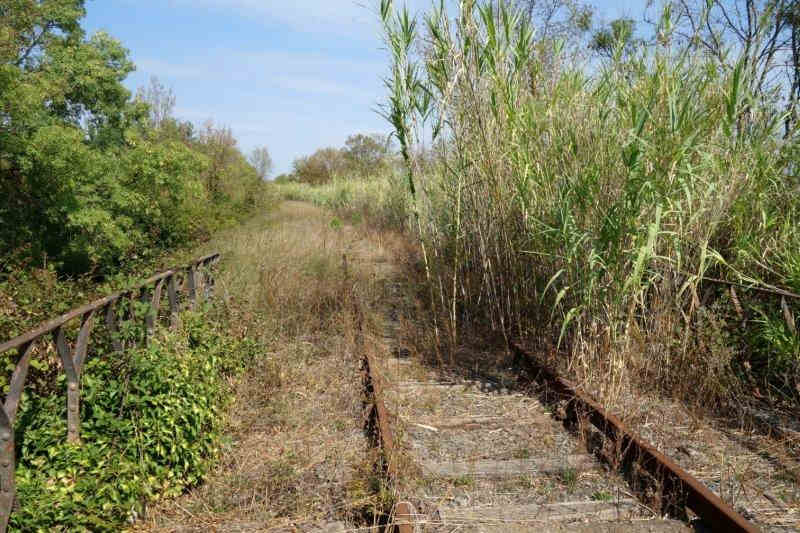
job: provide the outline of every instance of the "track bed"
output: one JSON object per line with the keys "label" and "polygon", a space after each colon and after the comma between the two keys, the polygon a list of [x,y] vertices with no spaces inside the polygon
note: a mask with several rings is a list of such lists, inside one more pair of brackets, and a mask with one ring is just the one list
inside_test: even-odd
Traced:
{"label": "track bed", "polygon": [[383,360],[381,370],[386,379],[385,399],[388,410],[395,415],[393,428],[408,458],[407,475],[401,482],[419,512],[418,524],[425,531],[580,531],[589,525],[592,531],[636,530],[649,531],[688,531],[684,523],[659,520],[655,513],[640,504],[628,491],[624,481],[606,470],[593,456],[587,454],[585,445],[564,429],[538,400],[515,390],[516,383],[511,374],[471,379],[442,375],[421,367],[415,360],[393,357]]}

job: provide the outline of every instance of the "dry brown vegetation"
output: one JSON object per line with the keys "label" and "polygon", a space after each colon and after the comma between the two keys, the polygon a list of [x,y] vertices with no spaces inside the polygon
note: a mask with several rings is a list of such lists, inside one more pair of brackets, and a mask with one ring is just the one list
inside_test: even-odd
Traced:
{"label": "dry brown vegetation", "polygon": [[[388,246],[403,246],[401,237],[377,233],[367,234],[338,222],[332,215],[308,204],[287,201],[270,214],[216,238],[206,246],[220,250],[225,258],[216,288],[220,306],[218,319],[230,325],[233,334],[257,338],[265,350],[235,386],[235,397],[229,412],[230,441],[225,446],[220,465],[204,485],[175,501],[165,502],[151,510],[136,530],[163,531],[208,531],[263,530],[316,531],[326,527],[369,527],[388,501],[382,501],[380,479],[374,468],[376,458],[365,433],[361,365],[356,339],[355,305],[368,309],[381,298],[380,264],[387,262]],[[374,322],[367,311],[367,331]]]}
{"label": "dry brown vegetation", "polygon": [[[562,371],[581,386],[598,393],[593,386],[600,382],[614,388],[614,405],[606,404],[631,427],[746,515],[756,518],[760,524],[778,527],[797,524],[799,495],[797,477],[800,467],[795,459],[799,434],[790,418],[765,417],[766,413],[754,412],[763,426],[754,428],[750,420],[728,418],[699,403],[700,394],[690,402],[667,398],[660,390],[642,390],[619,378],[633,371],[645,371],[658,365],[643,363],[661,346],[657,337],[632,329],[630,344],[607,365],[593,364],[600,355],[597,350],[610,350],[609,346],[593,345],[587,337],[574,353],[585,359],[582,364],[561,366]],[[456,375],[472,379],[479,373],[487,375],[508,370],[503,335],[476,321],[462,327],[459,342],[453,345],[441,344],[438,350],[435,326],[447,323],[447,315],[431,308],[420,250],[417,246],[415,254],[407,254],[395,275],[395,295],[388,312],[398,319],[389,339],[395,347],[374,345],[384,353],[400,352],[442,376]],[[289,194],[336,208],[341,215],[357,219],[364,205],[370,205],[370,218],[381,212],[382,196],[373,194],[380,186],[362,190],[358,183],[338,183],[328,187],[286,188]],[[548,335],[530,340],[537,356],[548,356],[559,366],[570,358],[562,351],[555,350]],[[698,347],[715,348],[713,336],[701,336],[691,339]],[[710,385],[720,378],[711,368],[701,373]],[[782,428],[783,435],[765,435],[763,431],[769,425]],[[661,374],[652,375],[649,379],[664,379],[671,369],[661,367]],[[342,204],[331,203],[329,199],[342,197],[350,200]],[[707,364],[712,358],[695,361],[695,365]],[[665,313],[658,313],[652,319],[663,317]],[[372,193],[373,202],[366,200]],[[363,212],[359,218],[369,218]],[[688,389],[690,381],[682,385]]]}

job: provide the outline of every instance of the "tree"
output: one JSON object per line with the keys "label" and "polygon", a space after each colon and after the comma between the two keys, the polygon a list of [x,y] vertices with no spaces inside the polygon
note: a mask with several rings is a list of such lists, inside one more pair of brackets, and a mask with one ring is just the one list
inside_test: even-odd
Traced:
{"label": "tree", "polygon": [[786,125],[787,133],[796,123],[798,100],[800,96],[800,4],[795,0],[708,0],[704,2],[692,2],[685,0],[674,0],[670,5],[671,36],[677,45],[690,51],[702,53],[715,60],[722,70],[733,70],[738,64],[750,93],[765,99],[784,102],[788,117]]}
{"label": "tree", "polygon": [[588,38],[594,23],[594,9],[582,0],[516,0],[515,4],[521,11],[525,21],[533,31],[534,48],[536,60],[529,63],[531,86],[544,88],[552,80],[557,78],[559,73],[565,68],[571,68],[588,57]]}
{"label": "tree", "polygon": [[176,98],[172,89],[163,85],[156,76],[151,76],[149,86],[147,87],[140,87],[137,91],[136,98],[149,106],[150,117],[151,125],[157,129],[161,127],[164,121],[172,116],[176,102]]}
{"label": "tree", "polygon": [[171,118],[175,95],[155,79],[134,99],[122,83],[134,67],[126,47],[103,31],[87,38],[80,24],[85,13],[83,0],[0,0],[0,256],[14,255],[22,259],[46,257],[64,273],[111,272],[135,249],[138,256],[205,234],[217,221],[228,220],[257,203],[264,184],[239,150],[229,128],[218,128],[211,123],[197,136],[191,124]]}
{"label": "tree", "polygon": [[200,149],[209,157],[210,163],[206,177],[207,190],[215,197],[219,197],[223,193],[222,186],[225,169],[232,164],[232,159],[238,154],[237,143],[230,128],[225,126],[216,127],[213,120],[209,119],[204,124],[199,136]]}
{"label": "tree", "polygon": [[249,159],[250,164],[255,168],[261,180],[267,180],[272,172],[273,168],[273,162],[267,147],[258,147],[251,152]]}
{"label": "tree", "polygon": [[0,5],[0,62],[20,68],[35,69],[42,57],[56,45],[66,45],[83,39],[84,33],[79,22],[86,15],[83,0],[4,0]]}
{"label": "tree", "polygon": [[388,159],[390,152],[389,142],[386,136],[379,134],[366,135],[362,134],[348,136],[343,151],[343,155],[347,164],[347,170],[361,177],[365,177],[378,172],[388,163]]}
{"label": "tree", "polygon": [[589,47],[602,56],[609,58],[614,57],[617,52],[621,53],[623,56],[631,53],[639,41],[634,38],[635,26],[635,21],[629,18],[621,18],[612,21],[607,27],[600,29],[593,34]]}
{"label": "tree", "polygon": [[277,176],[274,180],[274,182],[279,184],[284,183],[289,183],[295,181],[296,181],[296,179],[294,175],[285,173]]}
{"label": "tree", "polygon": [[121,82],[133,68],[128,52],[117,40],[102,32],[87,39],[80,23],[85,14],[83,0],[11,0],[0,3],[0,160],[0,250],[4,252],[25,246],[32,256],[47,254],[67,264],[85,265],[109,259],[108,252],[123,253],[127,220],[122,214],[125,202],[136,201],[135,196],[122,194],[113,154],[105,154],[104,149],[123,149],[125,128],[140,118],[136,107],[129,102],[130,94]]}
{"label": "tree", "polygon": [[326,183],[333,179],[336,175],[340,174],[345,167],[345,162],[343,151],[339,149],[329,147],[318,150],[309,156],[302,157],[297,159],[293,162],[293,174],[297,181],[308,183],[314,185],[318,185]]}
{"label": "tree", "polygon": [[591,27],[594,13],[591,7],[576,0],[517,0],[517,5],[536,30],[537,38],[541,40],[562,39],[571,41],[587,32]]}

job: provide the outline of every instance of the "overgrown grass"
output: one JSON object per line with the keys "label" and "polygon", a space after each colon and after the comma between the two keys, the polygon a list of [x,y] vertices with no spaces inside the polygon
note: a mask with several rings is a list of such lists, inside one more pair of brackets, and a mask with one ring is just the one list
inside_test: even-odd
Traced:
{"label": "overgrown grass", "polygon": [[[511,336],[539,339],[554,361],[586,382],[610,403],[632,386],[684,397],[707,407],[726,405],[754,386],[797,403],[800,356],[791,323],[800,306],[791,300],[783,311],[779,300],[739,289],[736,306],[730,305],[727,287],[705,281],[709,277],[800,292],[800,190],[797,179],[797,135],[783,136],[780,112],[747,92],[747,73],[735,62],[729,71],[662,45],[625,56],[622,50],[607,63],[586,68],[564,63],[558,43],[537,40],[524,20],[502,2],[462,2],[458,16],[452,19],[437,4],[419,21],[384,0],[381,9],[392,63],[386,117],[393,125],[407,163],[412,213],[416,213],[432,297],[447,332],[441,340],[457,343],[460,329],[484,323]],[[434,164],[422,171],[421,147],[435,146]],[[672,25],[666,10],[660,28],[667,44]]]}
{"label": "overgrown grass", "polygon": [[325,184],[315,186],[298,182],[290,182],[273,185],[277,194],[286,199],[310,202],[318,206],[328,208],[356,223],[364,221],[370,225],[385,229],[404,228],[407,221],[410,197],[402,183],[398,183],[400,177],[385,173],[371,178],[352,178],[338,177]]}
{"label": "overgrown grass", "polygon": [[[219,306],[231,335],[252,338],[265,348],[263,354],[236,385],[228,430],[232,441],[223,460],[207,483],[177,500],[153,508],[139,528],[150,531],[214,528],[218,523],[230,528],[266,530],[289,528],[309,529],[336,520],[353,527],[372,525],[371,518],[384,512],[380,478],[374,470],[372,451],[365,436],[361,364],[362,354],[358,346],[355,307],[377,299],[374,277],[364,258],[380,253],[380,247],[364,240],[341,216],[306,203],[287,201],[271,212],[217,236],[206,246],[221,251],[225,260],[215,288]],[[290,186],[294,198],[314,196],[323,202],[321,191],[301,186]]]}

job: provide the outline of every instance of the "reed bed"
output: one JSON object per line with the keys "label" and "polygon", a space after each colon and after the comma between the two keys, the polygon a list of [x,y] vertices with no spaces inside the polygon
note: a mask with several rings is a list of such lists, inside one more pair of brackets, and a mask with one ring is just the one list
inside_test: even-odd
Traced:
{"label": "reed bed", "polygon": [[[535,340],[553,361],[611,404],[637,389],[684,398],[708,408],[733,407],[752,394],[797,406],[800,346],[794,319],[800,309],[796,300],[751,291],[747,287],[777,288],[800,294],[800,183],[797,176],[798,147],[796,131],[784,134],[784,117],[776,106],[748,92],[748,73],[734,61],[729,69],[672,47],[670,11],[665,9],[658,31],[661,44],[631,52],[622,47],[607,61],[575,65],[561,42],[539,40],[527,22],[503,2],[463,0],[454,18],[438,1],[419,19],[383,0],[380,8],[391,62],[385,116],[393,125],[407,169],[402,181],[409,197],[410,227],[419,234],[441,345],[455,347],[463,330],[490,327],[507,335]],[[708,277],[738,283],[735,292]]]}

